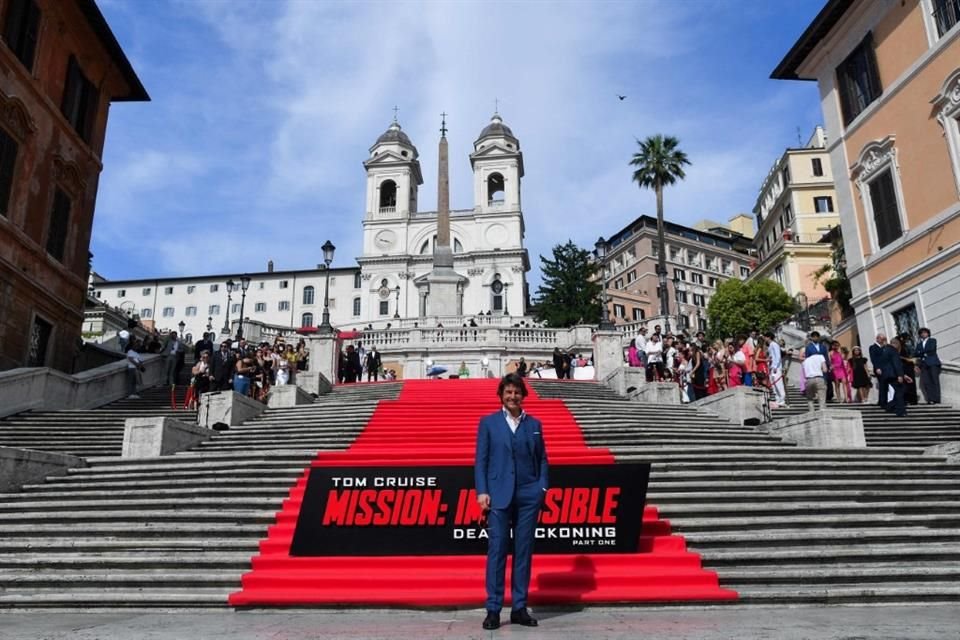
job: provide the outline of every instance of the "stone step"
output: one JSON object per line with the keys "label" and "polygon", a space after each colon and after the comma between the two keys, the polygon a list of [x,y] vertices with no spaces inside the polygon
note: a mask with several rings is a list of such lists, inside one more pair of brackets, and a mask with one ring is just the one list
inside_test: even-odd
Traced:
{"label": "stone step", "polygon": [[769,557],[774,562],[784,554],[788,554],[792,557],[831,556],[837,554],[848,555],[853,552],[860,556],[870,556],[897,557],[917,548],[910,540],[933,540],[939,543],[932,548],[924,549],[922,553],[945,554],[960,554],[960,528],[932,528],[921,526],[891,526],[878,528],[864,528],[856,530],[816,527],[793,530],[764,530],[761,535],[749,535],[736,531],[707,531],[686,533],[685,538],[690,545],[699,549],[711,548],[710,557],[713,562],[728,557],[727,553],[733,554],[730,558],[748,558],[754,561]]}
{"label": "stone step", "polygon": [[789,515],[783,514],[748,516],[718,517],[697,517],[700,514],[674,518],[669,512],[662,512],[661,517],[667,518],[679,533],[711,531],[743,531],[745,536],[760,536],[764,530],[798,529],[820,527],[828,527],[854,529],[859,528],[876,528],[884,526],[901,526],[914,525],[950,528],[960,527],[960,515],[900,514],[878,513],[869,514],[847,513],[822,515],[814,514]]}
{"label": "stone step", "polygon": [[887,565],[866,567],[862,566],[834,565],[826,567],[793,566],[787,565],[770,568],[755,568],[745,569],[729,567],[723,570],[722,583],[742,585],[755,584],[763,586],[792,585],[813,585],[854,584],[859,582],[876,583],[894,582],[903,586],[913,583],[950,582],[960,579],[960,563],[938,563],[934,565],[929,564]]}
{"label": "stone step", "polygon": [[138,510],[134,513],[116,508],[91,512],[72,511],[55,513],[43,511],[38,512],[0,513],[0,526],[5,530],[26,523],[58,523],[62,525],[84,523],[113,523],[129,527],[140,525],[148,528],[155,522],[172,523],[185,523],[206,529],[206,523],[236,523],[269,525],[275,523],[276,515],[280,505],[276,504],[272,509],[250,507],[224,508],[212,510],[208,507],[202,507],[183,509],[170,509]]}
{"label": "stone step", "polygon": [[767,501],[773,499],[779,501],[795,500],[799,501],[823,499],[832,501],[841,500],[851,500],[873,505],[886,501],[903,501],[914,500],[927,501],[937,499],[953,501],[960,497],[960,489],[944,489],[929,491],[915,491],[838,490],[834,487],[825,487],[817,491],[809,490],[793,491],[776,488],[771,488],[765,491],[721,491],[714,489],[711,495],[706,497],[700,493],[659,491],[648,487],[648,500],[660,506],[688,503],[697,504],[719,501],[725,502],[754,501]]}
{"label": "stone step", "polygon": [[787,604],[827,604],[831,605],[852,604],[940,604],[960,601],[960,586],[944,582],[924,583],[916,582],[902,587],[884,583],[838,584],[820,587],[767,587],[748,585],[741,586],[734,583],[721,582],[722,586],[736,590],[739,595],[738,604],[759,604],[764,605]]}
{"label": "stone step", "polygon": [[220,532],[214,537],[200,539],[187,537],[182,530],[168,538],[135,536],[119,537],[106,532],[96,537],[64,535],[63,527],[46,535],[27,539],[14,537],[0,539],[0,554],[17,554],[3,556],[7,558],[25,558],[28,562],[32,558],[40,558],[53,554],[81,554],[84,558],[96,554],[124,554],[133,559],[152,553],[169,555],[180,553],[208,553],[204,550],[215,546],[217,553],[235,552],[249,559],[256,552],[259,542],[258,536],[250,532],[238,537],[228,537],[226,532]]}
{"label": "stone step", "polygon": [[[87,536],[93,535],[111,537],[136,539],[157,538],[173,538],[174,540],[196,536],[201,532],[220,541],[225,537],[236,537],[251,538],[256,542],[265,534],[268,523],[264,522],[255,524],[237,523],[241,519],[232,515],[226,515],[216,520],[204,520],[201,528],[197,519],[171,520],[167,517],[159,523],[126,521],[121,519],[110,522],[90,522],[83,525],[81,533]],[[63,522],[47,523],[32,522],[28,524],[4,523],[3,528],[5,539],[17,537],[34,537],[41,538],[47,535],[58,537],[64,534],[65,527]]]}
{"label": "stone step", "polygon": [[38,609],[46,608],[88,610],[105,609],[182,608],[225,608],[230,593],[236,590],[238,586],[228,588],[195,587],[187,590],[168,588],[143,588],[133,591],[127,587],[106,587],[100,588],[64,589],[62,582],[59,590],[46,590],[40,591],[28,589],[20,590],[14,593],[0,591],[0,608],[15,609],[25,608]]}
{"label": "stone step", "polygon": [[[195,484],[173,488],[161,483],[152,488],[140,486],[131,487],[130,483],[124,483],[109,491],[109,497],[111,501],[138,499],[157,499],[167,497],[189,498],[200,497],[210,498],[253,497],[287,497],[290,489],[279,485],[275,482],[265,482],[258,486],[216,487],[199,486]],[[90,495],[103,495],[107,491],[103,486],[98,484],[84,487],[71,487],[68,491],[51,489],[44,485],[30,485],[18,493],[0,493],[0,509],[5,508],[3,502],[42,501],[57,501],[71,499],[83,500]]]}
{"label": "stone step", "polygon": [[[32,513],[39,519],[55,519],[62,516],[66,519],[83,518],[82,511],[95,510],[98,515],[111,513],[119,515],[126,511],[125,517],[130,518],[129,511],[138,511],[137,518],[143,513],[174,511],[173,518],[185,513],[199,511],[207,511],[216,512],[219,508],[223,513],[236,512],[243,510],[279,510],[284,494],[275,497],[245,496],[195,497],[183,496],[171,498],[151,498],[140,496],[130,496],[125,499],[116,498],[111,494],[110,498],[98,499],[91,499],[80,496],[71,496],[69,500],[57,499],[34,499],[0,502],[0,523],[25,519],[27,513]],[[73,513],[65,515],[57,514],[69,508]],[[33,512],[41,512],[40,516]],[[209,516],[204,512],[203,517]]]}
{"label": "stone step", "polygon": [[73,588],[115,587],[160,589],[165,588],[180,588],[189,593],[195,588],[239,588],[242,569],[206,569],[202,572],[189,570],[173,571],[167,568],[127,570],[109,567],[98,570],[91,569],[80,571],[65,570],[55,571],[47,571],[35,569],[0,569],[0,584],[16,585],[17,589],[48,589],[63,590],[65,584],[69,584]]}
{"label": "stone step", "polygon": [[41,553],[33,552],[16,556],[0,553],[0,571],[11,572],[17,570],[29,571],[38,570],[103,570],[109,568],[120,570],[153,570],[171,567],[188,567],[192,570],[207,569],[226,569],[236,572],[243,572],[250,568],[250,554],[247,550],[230,552],[217,551],[213,552],[172,550],[166,549],[138,549],[136,555],[98,552],[84,553]]}

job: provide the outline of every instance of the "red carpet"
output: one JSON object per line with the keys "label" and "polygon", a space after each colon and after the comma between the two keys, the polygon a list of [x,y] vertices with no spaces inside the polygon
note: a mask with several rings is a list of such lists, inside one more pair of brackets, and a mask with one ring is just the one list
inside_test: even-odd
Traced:
{"label": "red carpet", "polygon": [[[290,557],[289,551],[309,468],[291,491],[252,564],[252,571],[242,576],[242,589],[228,597],[232,606],[362,605],[427,606],[482,606],[485,599],[484,578],[485,556],[326,557],[320,558]],[[683,537],[672,535],[669,522],[659,518],[656,508],[648,505],[644,512],[639,554],[534,555],[529,604],[708,601],[736,599],[737,593],[719,588],[716,573],[702,569],[699,555],[687,551]],[[346,452],[320,453],[312,466],[419,465],[472,465],[478,419],[498,408],[497,380],[407,380],[397,401],[381,401],[366,428]],[[615,461],[607,449],[589,448],[576,421],[561,400],[540,400],[532,390],[523,407],[542,421],[550,465],[603,463]]]}

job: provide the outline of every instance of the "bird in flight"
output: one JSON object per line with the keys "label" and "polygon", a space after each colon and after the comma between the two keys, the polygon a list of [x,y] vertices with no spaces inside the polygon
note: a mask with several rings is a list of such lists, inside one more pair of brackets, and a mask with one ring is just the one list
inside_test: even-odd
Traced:
{"label": "bird in flight", "polygon": [[622,95],[617,94],[617,96],[621,102],[622,101],[626,99],[625,98],[628,96]]}

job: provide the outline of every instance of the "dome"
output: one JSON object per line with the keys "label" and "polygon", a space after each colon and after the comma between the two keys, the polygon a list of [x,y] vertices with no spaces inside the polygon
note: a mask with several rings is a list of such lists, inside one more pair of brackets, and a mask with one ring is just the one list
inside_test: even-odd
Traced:
{"label": "dome", "polygon": [[499,114],[495,113],[490,122],[481,132],[478,140],[490,137],[504,137],[516,141],[516,139],[510,128],[504,124],[502,119]]}
{"label": "dome", "polygon": [[414,146],[409,138],[401,129],[400,125],[395,120],[382,135],[377,140],[374,145],[394,143],[404,144],[412,147]]}

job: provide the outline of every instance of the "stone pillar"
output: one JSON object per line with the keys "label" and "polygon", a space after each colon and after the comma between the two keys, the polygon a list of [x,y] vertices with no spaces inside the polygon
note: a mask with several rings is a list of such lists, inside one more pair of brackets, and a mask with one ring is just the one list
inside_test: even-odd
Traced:
{"label": "stone pillar", "polygon": [[43,481],[46,477],[65,474],[68,469],[87,466],[86,462],[81,458],[70,455],[26,449],[7,447],[0,447],[0,492],[11,492],[18,491],[23,485]]}
{"label": "stone pillar", "polygon": [[644,403],[663,405],[678,405],[682,404],[679,387],[677,384],[669,382],[653,382],[644,384],[633,392],[627,394],[628,398]]}
{"label": "stone pillar", "polygon": [[603,380],[614,371],[624,366],[623,349],[621,345],[621,334],[616,331],[596,331],[593,335],[593,359],[595,370],[595,379]]}
{"label": "stone pillar", "polygon": [[328,381],[336,381],[336,369],[338,354],[338,343],[333,334],[330,335],[317,335],[309,337],[307,345],[310,350],[309,367],[309,372],[318,372]]}
{"label": "stone pillar", "polygon": [[143,418],[126,418],[122,451],[122,458],[147,458],[168,455],[191,448],[210,438],[213,432],[209,429],[168,417],[147,417]]}
{"label": "stone pillar", "polygon": [[829,409],[825,411],[810,412],[797,416],[777,420],[762,430],[770,434],[801,446],[823,448],[838,448],[867,447],[866,443],[862,417],[860,411],[841,409]]}
{"label": "stone pillar", "polygon": [[768,421],[769,414],[765,405],[767,401],[766,396],[763,392],[746,386],[736,386],[693,402],[688,406],[694,406],[709,411],[726,418],[739,425],[758,425]]}
{"label": "stone pillar", "polygon": [[[273,387],[268,395],[268,408],[290,407],[309,404],[313,404],[313,398],[307,390],[303,389],[296,385],[284,385]],[[320,377],[319,372],[315,376]]]}
{"label": "stone pillar", "polygon": [[230,426],[238,425],[260,414],[266,409],[266,405],[262,403],[232,391],[221,391],[202,394],[198,415],[199,426],[211,428],[219,424]]}

